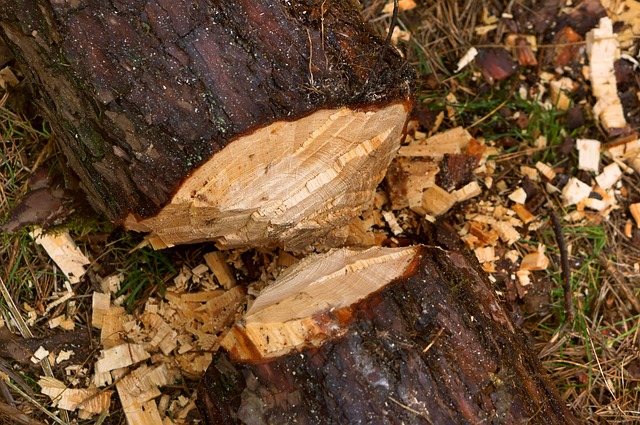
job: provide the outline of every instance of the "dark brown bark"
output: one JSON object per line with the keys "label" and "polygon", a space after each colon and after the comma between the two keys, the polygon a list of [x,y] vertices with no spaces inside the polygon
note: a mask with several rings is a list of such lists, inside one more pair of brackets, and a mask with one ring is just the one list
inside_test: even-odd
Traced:
{"label": "dark brown bark", "polygon": [[241,363],[219,353],[201,384],[197,401],[206,423],[215,424],[242,422],[249,424],[352,424],[359,423],[382,424],[467,424],[490,423],[569,424],[577,422],[545,377],[541,364],[527,347],[523,334],[513,325],[488,286],[485,273],[460,253],[425,247],[420,250],[409,273],[352,307],[348,314],[340,311],[340,321],[350,316],[349,330],[345,336],[332,340],[315,349],[308,349],[258,364]]}
{"label": "dark brown bark", "polygon": [[80,177],[94,206],[116,222],[131,213],[138,217],[153,217],[170,199],[183,179],[220,149],[242,134],[277,120],[294,120],[322,108],[345,106],[373,107],[408,98],[409,69],[391,48],[375,71],[371,72],[382,48],[382,41],[368,31],[350,0],[254,1],[197,0],[193,1],[114,1],[80,0],[64,2],[1,0],[0,5],[0,31],[37,89],[43,111],[52,125],[71,164]]}

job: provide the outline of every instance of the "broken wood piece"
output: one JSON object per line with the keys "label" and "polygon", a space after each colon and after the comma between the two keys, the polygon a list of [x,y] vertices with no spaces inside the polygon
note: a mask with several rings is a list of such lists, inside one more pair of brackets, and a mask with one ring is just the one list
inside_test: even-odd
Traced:
{"label": "broken wood piece", "polygon": [[219,251],[216,251],[205,254],[203,256],[206,263],[210,270],[211,270],[220,286],[227,290],[236,285],[236,280],[235,275],[227,263],[227,255],[224,253]]}
{"label": "broken wood piece", "polygon": [[423,191],[429,187],[434,186],[439,168],[438,163],[430,158],[416,158],[396,157],[390,166],[385,181],[391,203],[391,210],[399,210],[408,207],[421,215],[426,213],[421,209],[422,195]]}
{"label": "broken wood piece", "polygon": [[533,271],[546,270],[549,264],[549,260],[543,251],[539,250],[532,253],[527,254],[522,260],[520,265],[519,270]]}
{"label": "broken wood piece", "polygon": [[458,127],[436,134],[427,139],[418,141],[413,141],[408,145],[402,146],[398,152],[398,156],[415,157],[430,157],[436,160],[442,160],[445,154],[460,154],[472,138],[469,132],[462,127]]}
{"label": "broken wood piece", "polygon": [[579,139],[576,141],[576,145],[579,155],[579,170],[590,171],[597,173],[599,172],[600,154],[600,147],[601,143],[599,141],[590,139]]}
{"label": "broken wood piece", "polygon": [[95,291],[92,295],[92,310],[91,308],[92,315],[91,322],[92,326],[98,329],[102,329],[103,320],[105,313],[109,310],[110,306],[110,293],[102,293]]}
{"label": "broken wood piece", "polygon": [[491,225],[492,227],[498,234],[500,238],[503,242],[507,243],[508,246],[512,245],[520,239],[521,237],[520,233],[515,229],[513,225],[505,221],[498,221]]}
{"label": "broken wood piece", "polygon": [[602,173],[595,177],[595,179],[599,187],[606,190],[612,187],[619,181],[622,176],[622,171],[616,162],[614,162],[604,167]]}
{"label": "broken wood piece", "polygon": [[85,272],[84,266],[90,264],[90,260],[80,250],[72,239],[67,229],[63,230],[58,233],[45,233],[41,228],[37,227],[30,233],[34,241],[41,245],[45,250],[49,256],[59,267],[69,281],[73,284],[78,283]]}
{"label": "broken wood piece", "polygon": [[569,206],[577,204],[589,197],[592,190],[590,186],[581,181],[575,177],[571,177],[569,181],[565,186],[562,191],[563,203],[564,206]]}
{"label": "broken wood piece", "polygon": [[395,216],[392,211],[383,211],[383,213],[382,214],[390,229],[395,236],[397,236],[403,233],[404,231],[400,225],[399,225],[397,220]]}
{"label": "broken wood piece", "polygon": [[421,208],[428,214],[437,217],[442,215],[451,209],[457,201],[457,197],[454,195],[437,186],[427,188],[423,193],[421,199]]}
{"label": "broken wood piece", "polygon": [[524,205],[520,204],[515,204],[510,208],[514,211],[515,211],[518,217],[524,224],[528,224],[534,221],[536,217],[536,216],[529,211]]}
{"label": "broken wood piece", "polygon": [[548,165],[539,161],[535,164],[536,169],[545,177],[550,181],[552,181],[556,176],[556,174],[554,170]]}
{"label": "broken wood piece", "polygon": [[224,340],[225,353],[219,352],[199,386],[197,402],[205,424],[259,424],[320,423],[324,424],[363,423],[374,419],[391,423],[424,424],[494,422],[498,423],[567,424],[577,423],[561,399],[545,379],[538,358],[526,348],[525,337],[512,323],[489,287],[487,278],[475,261],[460,254],[433,247],[414,246],[402,248],[373,248],[366,250],[338,250],[305,258],[259,295],[245,317],[232,330]]}
{"label": "broken wood piece", "polygon": [[176,374],[171,372],[165,363],[161,365],[154,367],[143,365],[123,376],[120,380],[116,382],[116,387],[120,401],[129,425],[162,425],[163,422],[154,399],[161,394],[158,387],[172,384],[176,379]]}
{"label": "broken wood piece", "polygon": [[136,344],[126,343],[107,349],[101,350],[100,357],[95,363],[95,372],[99,374],[110,371],[127,367],[133,365],[149,358],[150,354],[146,350],[142,344]]}
{"label": "broken wood piece", "polygon": [[619,45],[613,30],[613,26],[610,18],[604,16],[600,21],[598,27],[587,33],[586,39],[587,43],[586,48],[589,59],[589,78],[592,84],[592,91],[597,100],[593,108],[594,115],[598,117],[605,130],[611,135],[619,134],[626,130],[627,124],[617,88],[614,70],[614,62],[620,57]]}
{"label": "broken wood piece", "polygon": [[505,40],[505,45],[512,50],[512,54],[517,58],[521,66],[536,66],[538,63],[535,53],[537,50],[537,40],[535,35],[525,34],[508,34]]}
{"label": "broken wood piece", "polygon": [[526,202],[527,196],[527,192],[526,194],[525,190],[521,187],[514,191],[510,194],[509,194],[508,198],[515,203],[518,204],[524,205]]}
{"label": "broken wood piece", "polygon": [[110,390],[104,390],[97,388],[93,388],[75,389],[66,387],[64,383],[52,377],[43,377],[37,381],[41,388],[41,393],[50,397],[54,406],[64,410],[73,411],[80,409],[94,415],[102,413],[110,407],[111,401],[111,395],[115,392]]}
{"label": "broken wood piece", "polygon": [[482,190],[477,182],[478,181],[472,181],[461,188],[452,192],[455,197],[457,202],[463,202],[478,196],[482,193]]}

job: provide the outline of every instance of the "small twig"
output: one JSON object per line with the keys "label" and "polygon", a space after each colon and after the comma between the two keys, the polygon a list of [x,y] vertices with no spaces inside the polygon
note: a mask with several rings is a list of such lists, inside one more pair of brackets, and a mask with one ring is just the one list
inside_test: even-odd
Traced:
{"label": "small twig", "polygon": [[575,315],[573,304],[573,297],[571,285],[571,273],[568,254],[560,220],[556,212],[551,210],[550,215],[554,230],[560,256],[564,296],[565,312],[568,322],[573,322]]}
{"label": "small twig", "polygon": [[29,418],[28,416],[16,408],[2,402],[0,402],[0,412],[5,415],[9,417],[13,422],[12,423],[24,425],[45,425],[45,423],[34,419]]}
{"label": "small twig", "polygon": [[19,387],[10,381],[6,381],[7,385],[13,389],[16,392],[29,401],[36,407],[41,411],[48,416],[55,422],[61,425],[66,425],[69,423],[63,421],[48,410],[37,401]]}
{"label": "small twig", "polygon": [[436,334],[430,343],[424,348],[422,352],[425,353],[431,348],[441,335],[443,333],[444,329],[445,328],[441,328]]}

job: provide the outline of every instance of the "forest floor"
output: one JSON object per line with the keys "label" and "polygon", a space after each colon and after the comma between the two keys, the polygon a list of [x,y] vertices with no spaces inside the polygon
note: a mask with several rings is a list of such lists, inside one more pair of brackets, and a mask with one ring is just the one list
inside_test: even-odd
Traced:
{"label": "forest floor", "polygon": [[[523,328],[564,400],[587,423],[640,423],[640,150],[640,2],[634,0],[565,2],[560,0],[528,1],[437,0],[432,2],[401,0],[393,43],[417,69],[416,104],[406,142],[379,189],[375,205],[361,217],[372,244],[398,245],[419,242],[421,230],[430,220],[450,223],[487,271],[512,319]],[[193,401],[197,383],[226,328],[243,309],[243,298],[233,291],[234,285],[248,287],[251,296],[299,258],[283,251],[249,250],[219,254],[212,243],[154,251],[144,245],[144,235],[124,231],[104,221],[86,206],[47,123],[39,117],[20,72],[7,52],[0,48],[0,85],[4,94],[0,102],[0,140],[2,144],[0,222],[8,222],[0,236],[0,423],[126,423],[119,388],[111,382],[96,396],[94,368],[109,348],[124,343],[158,348],[150,357],[152,365],[164,364],[165,386],[150,388],[145,400],[154,402],[165,423],[191,423],[198,416]],[[74,245],[87,258],[86,275],[66,278],[59,265],[32,237],[33,226],[18,228],[29,220],[57,229],[59,250]],[[188,330],[190,310],[224,293],[228,304],[216,310],[221,318],[215,328]],[[464,133],[470,142],[459,151],[417,157],[411,151],[450,131]],[[383,36],[392,19],[392,1],[363,1],[363,14]],[[424,211],[410,196],[417,183],[422,190],[445,192],[442,206]],[[9,216],[26,193],[38,192],[27,207],[30,215]],[[612,99],[597,89],[609,70],[617,86]],[[194,349],[196,337],[209,342],[209,353]],[[102,327],[104,314],[118,322],[117,329]],[[180,299],[179,293],[207,293],[202,298]],[[463,189],[467,195],[447,201],[448,193]],[[90,396],[97,403],[93,408],[80,402]],[[607,17],[611,20],[612,34],[606,35]]]}

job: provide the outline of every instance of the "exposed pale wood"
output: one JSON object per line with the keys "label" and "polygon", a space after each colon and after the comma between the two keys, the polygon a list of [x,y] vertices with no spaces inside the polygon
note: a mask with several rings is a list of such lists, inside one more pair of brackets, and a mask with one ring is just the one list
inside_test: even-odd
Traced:
{"label": "exposed pale wood", "polygon": [[426,189],[422,194],[421,205],[422,209],[428,214],[436,217],[444,214],[457,202],[457,198],[455,195],[448,192],[438,186],[434,186]]}
{"label": "exposed pale wood", "polygon": [[225,253],[218,251],[214,251],[204,255],[204,259],[209,268],[215,276],[219,284],[225,289],[229,289],[234,286],[235,286],[236,282],[235,276],[226,261],[227,257]]}
{"label": "exposed pale wood", "polygon": [[110,294],[106,293],[102,293],[95,291],[92,295],[92,316],[91,323],[93,327],[100,329],[102,328],[103,320],[105,313],[109,310],[110,306]]}
{"label": "exposed pale wood", "polygon": [[34,240],[43,247],[52,260],[58,265],[64,274],[71,283],[77,283],[84,274],[85,270],[84,266],[90,264],[90,260],[78,248],[66,229],[58,233],[45,233],[41,228],[36,228],[30,233]]}
{"label": "exposed pale wood", "polygon": [[127,367],[133,365],[149,358],[150,356],[143,345],[126,343],[107,349],[101,351],[100,357],[95,363],[95,370],[97,374]]}
{"label": "exposed pale wood", "polygon": [[468,144],[472,137],[463,127],[457,127],[456,128],[437,134],[425,140],[412,141],[408,146],[402,146],[398,152],[398,156],[417,157],[430,157],[434,159],[442,159],[445,154],[457,154],[461,153],[463,148]]}
{"label": "exposed pale wood", "polygon": [[600,147],[601,143],[599,141],[590,139],[579,139],[576,141],[576,145],[579,155],[579,169],[587,171],[599,172],[600,154]]}
{"label": "exposed pale wood", "polygon": [[152,338],[149,344],[152,347],[158,347],[165,355],[169,355],[177,346],[177,332],[170,327],[158,314],[145,312],[140,319],[152,332],[151,334]]}
{"label": "exposed pale wood", "polygon": [[51,398],[53,406],[66,410],[73,411],[81,409],[93,414],[98,414],[104,411],[110,407],[111,399],[111,395],[115,392],[110,390],[103,390],[98,388],[76,389],[66,387],[64,383],[54,378],[48,377],[43,377],[38,382],[41,388],[41,392]]}
{"label": "exposed pale wood", "polygon": [[366,250],[336,250],[323,255],[305,258],[290,269],[273,284],[260,293],[242,320],[233,327],[222,342],[222,346],[235,358],[256,361],[280,356],[292,350],[318,344],[345,331],[326,315],[338,315],[340,310],[378,290],[394,279],[402,275],[416,254],[416,247],[389,249],[374,247]]}
{"label": "exposed pale wood", "polygon": [[165,364],[155,367],[150,367],[143,365],[122,377],[116,384],[116,388],[129,425],[162,425],[162,421],[154,398],[158,397],[161,394],[158,387],[174,383],[176,377],[168,370]]}
{"label": "exposed pale wood", "polygon": [[593,112],[600,120],[604,128],[611,134],[627,127],[627,124],[621,102],[618,94],[614,69],[614,63],[620,56],[619,44],[613,31],[613,26],[610,18],[604,16],[600,21],[598,27],[590,31],[586,36],[587,46],[587,52],[589,59],[589,78],[592,84],[592,91],[597,100],[593,108]]}
{"label": "exposed pale wood", "polygon": [[524,205],[520,204],[515,204],[511,207],[513,211],[515,211],[518,216],[523,223],[527,224],[535,220],[536,216],[531,213]]}
{"label": "exposed pale wood", "polygon": [[518,241],[521,237],[519,232],[510,223],[503,221],[498,221],[491,225],[498,234],[501,240],[509,245],[511,245]]}
{"label": "exposed pale wood", "polygon": [[534,271],[535,270],[545,270],[549,264],[549,260],[546,256],[543,251],[538,251],[531,253],[527,254],[523,259],[520,265],[520,270]]}
{"label": "exposed pale wood", "polygon": [[527,195],[523,188],[520,187],[511,193],[508,197],[511,200],[517,204],[522,204],[526,203]]}
{"label": "exposed pale wood", "polygon": [[544,163],[540,162],[537,162],[535,166],[538,171],[549,180],[553,180],[555,178],[556,174],[554,170],[548,165]]}
{"label": "exposed pale wood", "polygon": [[562,196],[564,201],[564,205],[567,206],[577,204],[587,198],[591,192],[591,187],[578,179],[576,177],[572,177],[562,190]]}
{"label": "exposed pale wood", "polygon": [[239,139],[225,148],[198,169],[186,180],[167,206],[154,217],[138,220],[131,214],[124,223],[129,229],[151,232],[150,240],[155,248],[161,248],[185,241],[195,242],[215,239],[221,247],[282,245],[287,249],[300,250],[312,245],[332,227],[337,227],[358,216],[372,200],[375,187],[382,179],[390,162],[397,150],[408,112],[406,103],[396,103],[376,111],[356,111],[346,108],[320,111],[294,122],[278,122]]}
{"label": "exposed pale wood", "polygon": [[619,181],[622,176],[622,171],[617,163],[614,162],[604,167],[602,173],[595,177],[595,179],[599,187],[603,189],[608,189],[615,185]]}
{"label": "exposed pale wood", "polygon": [[124,327],[125,315],[125,311],[123,307],[117,306],[111,306],[103,315],[100,337],[102,348],[109,349],[121,344],[124,343],[124,339],[125,331]]}
{"label": "exposed pale wood", "polygon": [[483,192],[479,185],[476,181],[472,181],[461,188],[452,192],[455,197],[457,202],[461,202],[466,201],[480,195]]}

